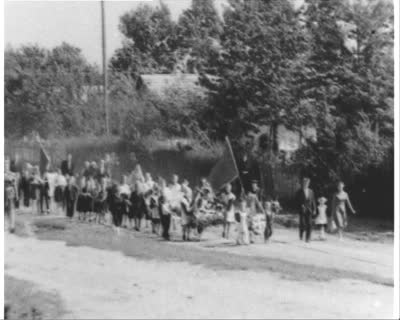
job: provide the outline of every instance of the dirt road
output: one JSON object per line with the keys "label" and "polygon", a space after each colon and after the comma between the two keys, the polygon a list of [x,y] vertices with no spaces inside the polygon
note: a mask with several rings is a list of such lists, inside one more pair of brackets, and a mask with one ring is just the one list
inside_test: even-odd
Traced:
{"label": "dirt road", "polygon": [[[209,240],[198,243],[181,243],[167,244],[141,237],[131,239],[133,246],[142,242],[146,244],[146,252],[156,254],[159,246],[165,246],[167,254],[172,255],[180,253],[184,256],[179,262],[165,261],[158,259],[151,260],[124,255],[120,252],[84,247],[65,246],[65,242],[40,240],[33,238],[22,238],[7,234],[5,241],[5,273],[16,278],[30,281],[38,285],[41,289],[58,292],[62,298],[68,311],[66,318],[200,318],[384,318],[392,317],[393,288],[390,284],[393,276],[392,265],[392,244],[366,243],[347,239],[342,243],[331,237],[328,242],[312,242],[309,246],[297,240],[293,231],[281,229],[270,245],[259,244],[243,247],[232,246],[220,240],[215,233],[209,232],[206,236]],[[233,262],[232,257],[243,260],[248,258],[251,264],[256,264],[263,258],[277,265],[276,269],[255,270],[250,266],[241,271],[234,268],[210,268],[205,260],[203,265],[192,264],[193,256],[199,255],[204,259],[203,251]],[[330,280],[324,280],[324,273],[331,273]],[[303,274],[296,273],[299,268]],[[185,251],[188,257],[185,262]]]}

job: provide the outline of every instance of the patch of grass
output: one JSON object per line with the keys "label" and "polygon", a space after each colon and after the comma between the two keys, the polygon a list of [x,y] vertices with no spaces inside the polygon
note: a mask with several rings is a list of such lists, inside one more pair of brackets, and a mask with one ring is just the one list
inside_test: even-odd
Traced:
{"label": "patch of grass", "polygon": [[58,319],[64,315],[65,311],[61,299],[58,294],[39,290],[31,283],[27,281],[16,279],[10,276],[5,276],[5,302],[4,306],[5,310],[5,319],[33,320],[50,319]]}
{"label": "patch of grass", "polygon": [[40,231],[47,230],[56,230],[54,231],[61,230],[65,230],[66,228],[67,223],[64,218],[62,220],[58,218],[49,218],[45,219],[40,219],[34,220],[33,224],[36,229]]}

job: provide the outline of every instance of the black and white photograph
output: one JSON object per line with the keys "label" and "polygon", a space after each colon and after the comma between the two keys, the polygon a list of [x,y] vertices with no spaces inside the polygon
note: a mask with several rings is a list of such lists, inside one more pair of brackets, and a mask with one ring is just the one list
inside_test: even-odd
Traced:
{"label": "black and white photograph", "polygon": [[5,0],[2,4],[2,104],[2,199],[4,203],[3,230],[3,319],[41,320],[52,319],[399,319],[399,136],[399,3],[395,0],[211,0],[85,1]]}

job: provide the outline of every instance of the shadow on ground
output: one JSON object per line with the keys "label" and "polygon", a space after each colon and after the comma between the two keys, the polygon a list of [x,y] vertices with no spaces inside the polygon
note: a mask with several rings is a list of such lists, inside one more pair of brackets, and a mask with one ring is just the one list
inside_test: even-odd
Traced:
{"label": "shadow on ground", "polygon": [[[327,281],[344,278],[358,280],[362,280],[387,286],[394,286],[392,279],[354,271],[349,271],[306,264],[296,263],[282,259],[265,257],[247,256],[234,253],[216,251],[212,250],[212,245],[205,249],[200,248],[194,243],[180,244],[181,240],[176,236],[172,242],[160,241],[160,238],[150,233],[123,230],[119,235],[110,227],[72,221],[68,221],[64,218],[53,218],[44,220],[35,218],[33,231],[40,240],[52,240],[65,241],[68,246],[86,246],[106,250],[119,251],[129,256],[141,259],[186,262],[217,270],[239,270],[268,271],[276,273],[285,279],[300,281],[312,280],[317,281]],[[230,243],[223,243],[222,246],[235,246]]]}

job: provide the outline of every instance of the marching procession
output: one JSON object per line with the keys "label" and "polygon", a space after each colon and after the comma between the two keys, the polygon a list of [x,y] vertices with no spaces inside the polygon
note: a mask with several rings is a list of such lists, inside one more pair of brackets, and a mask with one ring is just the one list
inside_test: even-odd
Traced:
{"label": "marching procession", "polygon": [[[63,161],[57,172],[50,172],[46,170],[41,174],[39,166],[33,166],[27,163],[21,173],[6,164],[5,183],[6,214],[9,218],[10,233],[15,231],[15,210],[25,208],[38,215],[45,215],[53,211],[70,219],[75,218],[79,221],[112,225],[119,235],[121,228],[138,231],[151,228],[151,232],[170,241],[170,230],[176,231],[180,228],[183,241],[190,241],[193,235],[199,240],[206,227],[213,225],[222,225],[222,238],[231,239],[232,229],[236,230],[236,244],[249,244],[254,242],[254,237],[258,235],[263,236],[265,243],[272,237],[274,216],[282,209],[276,198],[262,201],[261,190],[256,180],[251,180],[249,190],[243,190],[240,195],[234,195],[230,181],[216,191],[205,177],[201,178],[200,185],[192,189],[186,179],[180,180],[177,174],[172,174],[170,183],[162,177],[153,178],[150,172],[143,173],[141,166],[137,163],[131,174],[123,175],[120,182],[112,178],[110,166],[106,160],[85,162],[82,171],[76,173],[72,155],[68,154],[67,159]],[[304,234],[306,243],[310,241],[313,222],[320,230],[320,240],[325,240],[325,230],[328,223],[326,197],[321,197],[316,200],[313,192],[309,187],[310,179],[304,176],[302,186],[296,194],[296,201],[299,214],[299,234],[301,241]],[[340,239],[347,224],[346,205],[355,213],[342,182],[338,182],[338,191],[332,198],[331,220],[336,224]]]}
{"label": "marching procession", "polygon": [[44,171],[42,175],[38,166],[32,166],[28,162],[22,172],[13,172],[6,164],[6,211],[9,218],[10,231],[13,232],[15,227],[15,209],[29,208],[36,215],[45,215],[53,211],[71,219],[75,217],[78,221],[108,224],[112,224],[118,234],[121,228],[139,231],[145,228],[161,236],[166,240],[170,240],[170,229],[178,230],[180,224],[183,241],[190,241],[193,232],[199,240],[206,226],[222,224],[223,228],[222,236],[228,239],[231,235],[232,226],[237,226],[237,244],[248,244],[254,241],[252,236],[264,234],[264,241],[268,240],[272,234],[273,217],[280,209],[279,201],[260,202],[260,191],[257,181],[252,181],[250,191],[237,198],[232,191],[232,186],[229,182],[216,192],[206,178],[202,178],[200,185],[192,189],[187,179],[180,181],[178,175],[173,173],[170,184],[162,177],[154,179],[149,172],[143,173],[139,163],[129,175],[123,175],[120,182],[112,179],[110,170],[105,160],[85,162],[82,170],[77,175],[70,153],[56,172]]}

